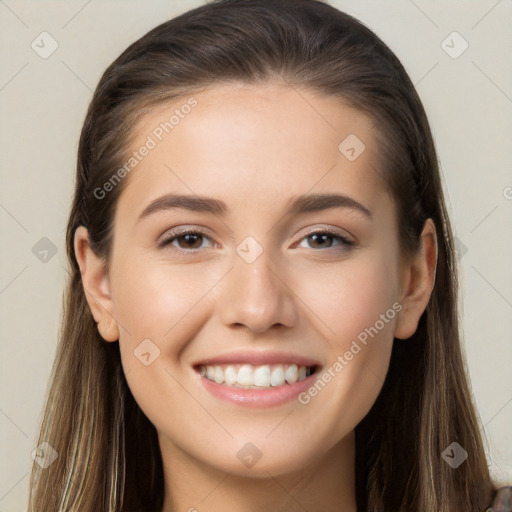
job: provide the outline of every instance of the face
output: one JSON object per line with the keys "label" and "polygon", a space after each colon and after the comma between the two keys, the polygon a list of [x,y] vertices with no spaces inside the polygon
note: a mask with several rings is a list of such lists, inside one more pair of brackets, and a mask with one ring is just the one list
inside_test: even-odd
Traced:
{"label": "face", "polygon": [[[114,317],[124,371],[135,400],[156,428],[164,457],[190,458],[235,474],[283,474],[317,461],[351,433],[371,407],[381,389],[387,371],[393,340],[399,330],[408,273],[400,254],[395,207],[379,175],[379,157],[374,126],[368,117],[337,99],[279,85],[219,85],[146,114],[137,127],[134,151],[152,139],[155,144],[124,179],[128,180],[117,205],[107,287],[109,298],[102,307]],[[181,113],[172,128],[162,128],[176,109]]]}

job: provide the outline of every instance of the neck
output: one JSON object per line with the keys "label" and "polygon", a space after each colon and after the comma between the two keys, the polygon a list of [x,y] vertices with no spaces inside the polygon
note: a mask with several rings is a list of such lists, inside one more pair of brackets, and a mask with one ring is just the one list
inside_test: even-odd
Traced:
{"label": "neck", "polygon": [[252,478],[225,472],[190,457],[165,443],[160,442],[164,464],[165,496],[162,512],[175,512],[179,511],[196,512],[225,512],[226,508],[240,512],[253,512],[270,509],[274,512],[303,512],[307,510],[321,510],[327,512],[356,512],[355,481],[355,436],[352,432],[319,458],[306,467],[292,473],[276,475],[267,472],[268,477]]}

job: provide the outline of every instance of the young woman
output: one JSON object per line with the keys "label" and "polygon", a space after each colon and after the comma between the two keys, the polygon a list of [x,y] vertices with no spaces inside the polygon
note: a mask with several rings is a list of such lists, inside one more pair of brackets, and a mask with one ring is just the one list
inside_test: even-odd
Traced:
{"label": "young woman", "polygon": [[504,511],[507,487],[499,492],[490,477],[461,354],[457,316],[457,273],[450,222],[446,212],[434,144],[424,109],[400,61],[374,33],[351,17],[322,2],[311,0],[222,0],[202,6],[161,25],[131,45],[105,72],[95,91],[80,137],[75,195],[67,230],[67,249],[71,267],[61,337],[39,441],[40,459],[33,466],[30,511],[264,511],[482,512],[493,506]]}

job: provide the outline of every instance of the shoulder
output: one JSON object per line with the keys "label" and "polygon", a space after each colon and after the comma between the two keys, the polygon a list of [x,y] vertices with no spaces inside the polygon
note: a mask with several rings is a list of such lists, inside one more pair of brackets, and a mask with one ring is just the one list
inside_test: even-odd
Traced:
{"label": "shoulder", "polygon": [[512,486],[507,485],[502,487],[498,488],[494,497],[492,507],[486,510],[486,512],[512,512]]}

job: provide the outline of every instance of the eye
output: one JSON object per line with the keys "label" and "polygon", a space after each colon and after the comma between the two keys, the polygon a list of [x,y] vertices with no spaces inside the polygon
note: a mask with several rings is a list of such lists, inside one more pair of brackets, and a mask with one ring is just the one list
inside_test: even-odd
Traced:
{"label": "eye", "polygon": [[[194,252],[205,247],[201,247],[203,240],[210,240],[207,234],[197,229],[190,229],[188,230],[184,230],[177,232],[170,232],[158,245],[162,247],[173,245],[180,251],[185,252]],[[211,243],[209,247],[214,246]],[[177,245],[173,243],[177,241]]]}
{"label": "eye", "polygon": [[[353,241],[342,235],[328,230],[319,230],[308,233],[300,242],[310,239],[309,248],[318,249],[328,249],[338,247],[343,248],[343,246],[348,247],[356,245]],[[299,244],[300,248],[305,246]],[[339,243],[334,243],[336,241]]]}
{"label": "eye", "polygon": [[[192,253],[199,251],[201,249],[209,248],[214,246],[209,236],[203,231],[196,229],[188,229],[177,231],[172,231],[157,245],[160,247],[174,246],[178,251]],[[348,248],[355,245],[353,241],[342,235],[328,230],[317,230],[311,232],[300,240],[298,247],[317,249],[339,249]],[[205,247],[202,243],[209,240],[209,244]],[[308,246],[303,245],[303,241],[308,242]]]}

